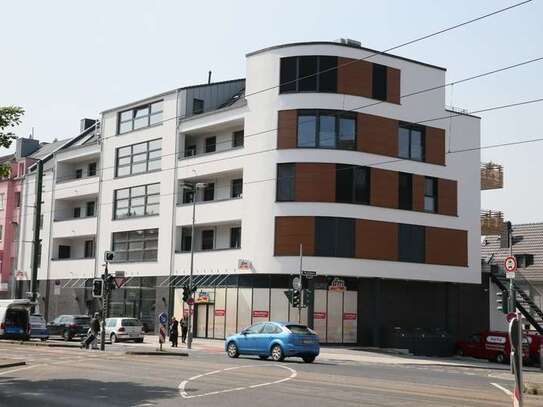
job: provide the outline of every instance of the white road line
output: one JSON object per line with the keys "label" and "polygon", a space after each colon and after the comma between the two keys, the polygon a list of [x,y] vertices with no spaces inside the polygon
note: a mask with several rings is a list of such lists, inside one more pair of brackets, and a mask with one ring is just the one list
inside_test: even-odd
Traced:
{"label": "white road line", "polygon": [[4,375],[16,372],[33,368],[40,366],[45,366],[41,364],[35,364],[37,365],[32,365],[19,368],[15,369],[12,369],[0,372],[0,375]]}
{"label": "white road line", "polygon": [[514,394],[511,391],[504,387],[496,383],[489,383],[492,385],[501,390],[506,394],[509,396],[511,396]]}
{"label": "white road line", "polygon": [[[181,382],[178,387],[179,392],[181,396],[186,399],[208,396],[232,392],[257,388],[281,383],[292,379],[297,376],[297,371],[289,367],[282,365],[271,365],[267,366],[257,365],[245,365],[243,366],[238,366],[207,372],[190,378]],[[215,374],[222,372],[245,368],[253,368],[256,367],[276,367],[285,369],[291,372],[290,376],[285,378],[270,382],[262,383],[244,387],[239,387],[193,395],[189,395],[185,389],[187,383],[202,377]]]}

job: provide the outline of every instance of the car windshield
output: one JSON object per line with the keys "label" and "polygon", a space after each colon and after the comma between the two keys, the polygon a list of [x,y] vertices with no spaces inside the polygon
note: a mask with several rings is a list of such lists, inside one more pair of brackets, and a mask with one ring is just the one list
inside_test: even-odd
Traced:
{"label": "car windshield", "polygon": [[121,326],[141,326],[141,323],[136,319],[122,319],[121,324]]}
{"label": "car windshield", "polygon": [[74,323],[77,324],[84,325],[86,324],[87,326],[90,322],[90,318],[88,317],[75,317],[74,319]]}
{"label": "car windshield", "polygon": [[306,326],[302,325],[286,325],[286,328],[290,330],[292,333],[299,334],[312,334],[312,333]]}

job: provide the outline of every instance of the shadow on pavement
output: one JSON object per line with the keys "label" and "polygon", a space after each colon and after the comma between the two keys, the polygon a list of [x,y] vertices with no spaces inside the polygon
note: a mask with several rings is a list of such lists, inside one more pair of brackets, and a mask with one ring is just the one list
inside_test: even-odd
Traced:
{"label": "shadow on pavement", "polygon": [[5,376],[0,379],[0,406],[5,407],[15,407],[36,405],[43,406],[76,406],[80,407],[113,406],[130,406],[155,402],[164,399],[171,399],[179,397],[178,389],[118,381],[112,382],[90,379],[62,379],[28,380]]}

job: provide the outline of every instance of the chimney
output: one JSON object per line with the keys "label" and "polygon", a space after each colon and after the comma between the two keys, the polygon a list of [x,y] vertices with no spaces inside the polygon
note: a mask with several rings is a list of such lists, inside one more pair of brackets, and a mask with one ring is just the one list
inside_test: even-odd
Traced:
{"label": "chimney", "polygon": [[82,133],[83,132],[96,123],[96,120],[87,118],[84,118],[80,120],[80,133]]}
{"label": "chimney", "polygon": [[35,152],[40,146],[39,140],[28,138],[16,138],[16,150],[15,155],[16,159],[20,159],[28,156]]}

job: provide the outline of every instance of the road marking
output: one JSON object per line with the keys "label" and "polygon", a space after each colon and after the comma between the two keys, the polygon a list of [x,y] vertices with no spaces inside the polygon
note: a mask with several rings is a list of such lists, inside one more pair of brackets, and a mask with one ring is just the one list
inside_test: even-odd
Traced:
{"label": "road marking", "polygon": [[[190,378],[181,382],[178,387],[179,392],[181,396],[186,399],[208,396],[236,391],[247,390],[276,384],[291,380],[297,376],[297,371],[289,367],[282,365],[271,365],[267,366],[257,365],[247,365],[243,366],[239,366],[222,369],[204,373]],[[253,368],[256,367],[276,367],[285,369],[291,372],[290,376],[285,378],[274,381],[247,386],[227,389],[223,390],[204,393],[195,395],[189,395],[185,389],[187,383],[202,377],[222,372],[245,368]]]}
{"label": "road marking", "polygon": [[19,368],[15,369],[11,369],[6,371],[2,371],[1,370],[0,375],[5,375],[7,374],[16,372],[33,368],[40,366],[45,366],[42,364],[35,364],[37,365],[32,365]]}
{"label": "road marking", "polygon": [[511,391],[504,387],[496,383],[492,383],[494,382],[490,383],[490,384],[501,390],[506,394],[509,396],[512,396],[513,393]]}

